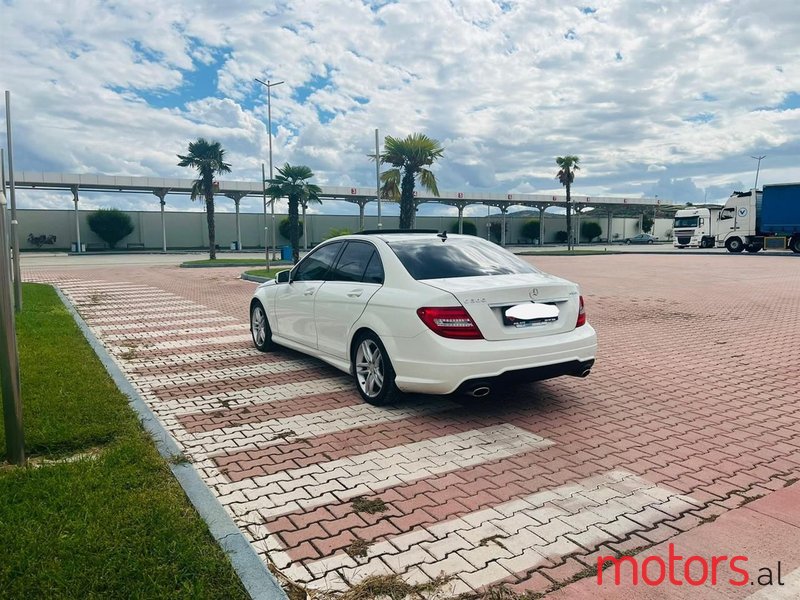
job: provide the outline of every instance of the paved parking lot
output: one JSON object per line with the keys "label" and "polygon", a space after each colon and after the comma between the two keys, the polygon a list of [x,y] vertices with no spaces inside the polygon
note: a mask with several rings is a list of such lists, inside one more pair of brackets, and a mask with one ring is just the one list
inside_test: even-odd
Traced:
{"label": "paved parking lot", "polygon": [[598,555],[650,547],[696,527],[752,499],[784,488],[800,478],[800,405],[797,398],[800,328],[800,260],[786,256],[615,255],[574,257],[527,257],[541,268],[580,283],[601,344],[596,367],[588,379],[562,378],[499,392],[490,404],[416,395],[393,407],[377,408],[361,403],[349,378],[322,363],[290,351],[264,355],[250,347],[246,310],[254,285],[237,279],[241,269],[179,269],[172,266],[25,266],[25,279],[56,283],[65,292],[261,554],[287,577],[316,589],[344,589],[371,574],[400,573],[413,582],[429,581],[442,573],[454,576],[445,586],[454,594],[502,582],[517,591],[544,591],[593,567]]}

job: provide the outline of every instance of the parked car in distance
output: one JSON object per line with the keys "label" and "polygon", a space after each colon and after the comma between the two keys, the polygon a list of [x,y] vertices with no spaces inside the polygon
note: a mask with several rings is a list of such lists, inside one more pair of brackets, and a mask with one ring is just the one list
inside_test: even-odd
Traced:
{"label": "parked car in distance", "polygon": [[296,265],[257,287],[250,303],[250,327],[255,347],[267,352],[281,345],[312,355],[354,376],[359,393],[365,401],[378,406],[395,400],[401,391],[435,394],[466,393],[474,397],[486,397],[497,380],[540,380],[562,375],[587,376],[594,363],[597,345],[595,331],[587,322],[583,299],[576,284],[543,272],[499,246],[473,236],[384,230],[337,237],[322,243]]}
{"label": "parked car in distance", "polygon": [[652,244],[657,241],[658,237],[645,233],[641,233],[641,234],[623,239],[622,242],[628,244]]}

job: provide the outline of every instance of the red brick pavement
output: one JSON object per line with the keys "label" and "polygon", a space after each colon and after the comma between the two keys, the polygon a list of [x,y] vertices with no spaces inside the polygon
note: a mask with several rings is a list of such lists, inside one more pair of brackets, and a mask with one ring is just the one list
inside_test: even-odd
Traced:
{"label": "red brick pavement", "polygon": [[[134,384],[140,387],[217,492],[261,550],[289,574],[309,581],[324,575],[331,588],[387,568],[415,578],[440,568],[458,575],[458,585],[473,587],[499,581],[512,582],[516,589],[543,590],[582,571],[600,548],[615,551],[662,542],[800,477],[800,413],[797,402],[800,320],[800,261],[785,256],[621,256],[531,257],[537,267],[580,283],[590,319],[601,341],[597,365],[588,379],[562,378],[501,391],[490,405],[471,403],[430,411],[388,421],[364,408],[351,388],[342,388],[336,372],[323,366],[278,373],[248,372],[298,358],[296,353],[258,356],[243,342],[214,342],[214,335],[192,334],[190,328],[165,340],[186,341],[184,347],[143,348],[125,367]],[[122,268],[114,270],[26,271],[26,277],[41,280],[123,281],[151,286],[245,323],[252,284],[237,279],[238,269]],[[470,466],[427,464],[418,449],[404,480],[370,485],[371,495],[385,501],[387,510],[375,514],[355,513],[348,494],[321,490],[318,479],[308,484],[322,493],[323,505],[298,500],[269,509],[274,516],[260,517],[260,510],[239,513],[236,508],[259,502],[258,490],[275,489],[292,496],[298,485],[335,467],[342,481],[354,484],[370,472],[389,473],[393,467],[380,452],[434,440],[455,444],[462,456],[484,452]],[[550,447],[516,451],[495,458],[493,444],[470,447],[459,435],[506,422],[551,442]],[[550,490],[567,490],[563,497],[542,501],[536,528],[512,530],[504,520],[479,520],[493,509]],[[473,517],[478,528],[501,526],[508,546],[481,560],[467,530],[457,540],[440,528]],[[613,478],[576,495],[574,485],[604,474],[622,472],[655,487],[662,504],[648,504],[648,495],[615,496]],[[356,537],[375,544],[375,554],[358,563],[341,553]],[[512,551],[515,530],[550,543]],[[153,325],[153,342],[165,341],[155,328],[170,329],[156,320],[136,319],[137,332]],[[279,398],[246,394],[258,386],[274,386]],[[435,541],[405,546],[406,535],[435,536]],[[266,435],[294,422],[295,429],[283,436]],[[369,464],[363,477],[355,467],[361,459]],[[694,505],[680,501],[674,493],[686,494]],[[214,375],[238,368],[245,369],[221,378]],[[176,400],[180,404],[160,406],[161,400]],[[314,385],[339,385],[334,392]],[[330,571],[319,560],[332,558]],[[135,299],[126,309],[136,313]],[[117,302],[114,311],[127,310]]]}

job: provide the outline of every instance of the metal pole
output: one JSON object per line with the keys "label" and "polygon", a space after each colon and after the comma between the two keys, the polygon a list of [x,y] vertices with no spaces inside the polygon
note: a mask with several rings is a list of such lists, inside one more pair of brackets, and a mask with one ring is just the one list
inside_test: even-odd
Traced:
{"label": "metal pole", "polygon": [[[269,166],[270,180],[274,179],[273,172],[272,141],[271,116],[271,88],[284,83],[284,81],[272,82],[269,80],[265,82],[257,78],[254,80],[267,87],[268,93],[268,123],[269,157]],[[276,247],[275,207],[275,200],[273,199],[271,207],[271,234],[272,248]]]}
{"label": "metal pole", "polygon": [[242,249],[241,233],[240,218],[240,202],[241,198],[234,198],[235,205],[236,217],[235,216],[236,221],[237,247],[237,251],[241,251]]}
{"label": "metal pole", "polygon": [[15,187],[13,164],[13,154],[12,133],[10,99],[10,91],[6,90],[5,94],[8,156],[9,170],[10,205],[11,213],[10,232],[13,251],[13,275],[14,307],[17,313],[21,310],[22,306],[21,277],[18,226],[16,206]]}
{"label": "metal pole", "polygon": [[540,217],[539,246],[542,247],[544,243],[545,227],[545,212],[547,207],[539,207]]}
{"label": "metal pole", "polygon": [[379,131],[376,127],[375,132],[376,164],[376,194],[378,206],[378,229],[382,229],[382,205],[380,189],[380,163],[379,140]]}
{"label": "metal pole", "polygon": [[[269,170],[270,180],[274,179],[273,168],[272,139],[271,116],[271,87],[269,79],[267,83],[268,97],[268,129],[269,151],[268,157],[269,159]],[[272,239],[271,239],[273,250],[276,246],[275,227],[275,201],[273,200],[271,207],[271,233]]]}
{"label": "metal pole", "polygon": [[304,201],[302,204],[302,213],[303,229],[304,251],[308,251],[307,219],[306,212],[307,205]]}
{"label": "metal pole", "polygon": [[10,273],[9,241],[7,237],[7,228],[6,201],[5,194],[0,194],[0,383],[2,389],[6,450],[9,462],[22,466],[25,462],[24,441],[20,389],[18,356],[15,326],[15,315],[13,307]]}
{"label": "metal pole", "polygon": [[[761,160],[765,158],[766,154],[761,156],[751,156],[751,158],[755,159],[758,161],[754,187],[757,191],[757,185],[760,168],[760,164]],[[12,199],[13,197],[13,185],[12,187]]]}
{"label": "metal pole", "polygon": [[264,237],[265,249],[266,267],[268,271],[270,268],[270,261],[268,233],[267,220],[267,197],[266,190],[265,167],[264,163],[262,163],[262,186],[263,202],[264,224]]}
{"label": "metal pole", "polygon": [[76,236],[77,240],[76,245],[76,251],[79,255],[81,251],[80,220],[78,206],[79,199],[78,188],[77,184],[70,187],[73,194],[73,199],[75,206],[75,216]]}
{"label": "metal pole", "polygon": [[161,223],[162,231],[162,252],[165,253],[167,252],[166,237],[165,214],[165,202],[162,197],[160,200]]}

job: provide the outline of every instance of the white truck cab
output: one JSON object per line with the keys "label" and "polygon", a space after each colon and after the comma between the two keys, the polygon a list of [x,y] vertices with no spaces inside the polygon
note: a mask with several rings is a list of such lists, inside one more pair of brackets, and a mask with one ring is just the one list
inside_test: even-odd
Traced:
{"label": "white truck cab", "polygon": [[734,192],[727,200],[719,215],[716,240],[716,246],[725,247],[729,252],[738,253],[744,250],[751,252],[759,252],[763,247],[763,237],[758,236],[757,218],[762,198],[762,192],[754,190],[746,192]]}
{"label": "white truck cab", "polygon": [[673,224],[673,245],[678,248],[692,247],[703,248],[713,248],[715,244],[715,228],[720,208],[687,208],[679,210],[675,213]]}

